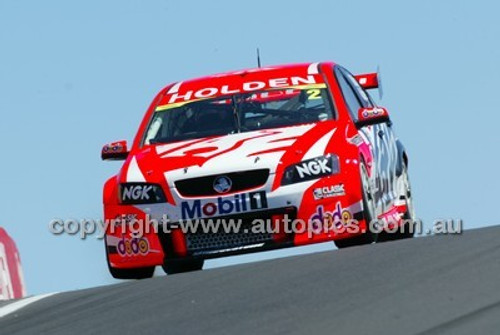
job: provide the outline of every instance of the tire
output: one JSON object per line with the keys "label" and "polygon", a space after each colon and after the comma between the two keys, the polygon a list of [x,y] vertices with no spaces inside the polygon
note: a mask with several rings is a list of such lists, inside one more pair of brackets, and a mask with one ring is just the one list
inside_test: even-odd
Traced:
{"label": "tire", "polygon": [[167,261],[162,267],[165,273],[168,275],[202,270],[204,263],[204,259],[193,259],[191,260],[185,260]]}
{"label": "tire", "polygon": [[154,266],[150,267],[136,268],[125,269],[113,268],[108,263],[108,267],[111,274],[115,279],[144,279],[153,277],[154,272],[155,268]]}
{"label": "tire", "polygon": [[407,222],[406,223],[393,232],[387,232],[387,231],[379,233],[379,238],[377,242],[384,242],[412,238],[414,237],[414,228],[413,224],[416,218],[413,203],[411,188],[411,184],[409,179],[408,170],[406,163],[403,163],[403,171],[401,177],[403,181],[403,193],[401,196],[401,200],[405,200],[407,206],[407,210],[402,219]]}
{"label": "tire", "polygon": [[376,216],[375,211],[374,198],[371,189],[369,181],[367,170],[364,163],[360,163],[360,171],[362,188],[363,198],[363,215],[365,220],[367,224],[367,230],[362,234],[358,236],[350,238],[342,239],[334,241],[337,248],[341,249],[354,246],[361,245],[365,245],[370,244],[377,241],[378,234],[376,232],[372,232],[369,228],[370,224]]}

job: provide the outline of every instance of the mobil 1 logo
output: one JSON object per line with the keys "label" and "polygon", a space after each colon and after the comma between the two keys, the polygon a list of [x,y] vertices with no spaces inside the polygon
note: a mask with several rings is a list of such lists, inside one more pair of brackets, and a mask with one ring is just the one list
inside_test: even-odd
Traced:
{"label": "mobil 1 logo", "polygon": [[258,192],[253,192],[248,194],[250,201],[250,208],[253,210],[264,209],[268,208],[266,193],[265,191],[262,191]]}

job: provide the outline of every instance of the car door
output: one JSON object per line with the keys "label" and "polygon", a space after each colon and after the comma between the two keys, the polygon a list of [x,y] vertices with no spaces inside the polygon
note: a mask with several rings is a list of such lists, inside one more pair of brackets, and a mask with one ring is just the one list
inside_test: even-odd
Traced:
{"label": "car door", "polygon": [[[394,198],[392,194],[393,186],[395,182],[395,176],[396,162],[393,157],[397,157],[397,150],[393,136],[393,132],[387,124],[383,123],[363,127],[358,131],[371,143],[374,162],[372,169],[373,175],[372,184],[377,211],[378,215],[382,214],[392,206]],[[350,112],[350,115],[354,122],[357,122],[359,108],[371,108],[376,106],[366,91],[364,91],[353,76],[348,71],[337,65],[335,72],[345,100]]]}

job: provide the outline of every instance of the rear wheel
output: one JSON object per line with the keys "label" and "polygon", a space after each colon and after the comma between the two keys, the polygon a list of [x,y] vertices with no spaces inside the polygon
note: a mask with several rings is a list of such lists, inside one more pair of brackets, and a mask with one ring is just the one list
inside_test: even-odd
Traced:
{"label": "rear wheel", "polygon": [[372,231],[370,226],[376,216],[374,197],[372,192],[366,167],[363,163],[360,163],[360,168],[361,180],[363,196],[363,215],[366,222],[367,227],[365,232],[358,236],[352,238],[348,238],[334,241],[335,245],[340,249],[354,246],[359,245],[371,244],[377,240],[377,233]]}
{"label": "rear wheel", "polygon": [[404,200],[407,208],[406,212],[403,217],[403,225],[397,228],[397,230],[389,232],[385,231],[380,233],[379,238],[377,242],[383,242],[411,238],[414,236],[414,224],[416,217],[414,208],[410,181],[407,166],[404,162],[403,171],[401,177],[401,200]]}
{"label": "rear wheel", "polygon": [[189,272],[201,270],[204,264],[204,259],[194,259],[192,260],[182,260],[170,261],[166,261],[162,267],[166,274],[170,275],[173,274]]}

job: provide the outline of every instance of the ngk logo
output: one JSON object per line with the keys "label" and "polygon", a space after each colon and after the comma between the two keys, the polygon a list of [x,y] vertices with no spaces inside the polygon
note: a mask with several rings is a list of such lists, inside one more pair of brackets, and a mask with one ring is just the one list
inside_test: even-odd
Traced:
{"label": "ngk logo", "polygon": [[153,186],[149,185],[137,185],[133,186],[127,186],[123,187],[122,200],[126,201],[129,200],[142,200],[140,201],[150,200],[150,196],[149,193],[153,188]]}
{"label": "ngk logo", "polygon": [[332,169],[328,165],[329,160],[326,158],[319,158],[321,159],[312,160],[296,165],[296,169],[298,173],[300,178],[302,179],[306,177],[323,175],[332,172]]}

